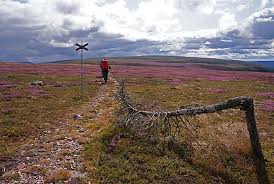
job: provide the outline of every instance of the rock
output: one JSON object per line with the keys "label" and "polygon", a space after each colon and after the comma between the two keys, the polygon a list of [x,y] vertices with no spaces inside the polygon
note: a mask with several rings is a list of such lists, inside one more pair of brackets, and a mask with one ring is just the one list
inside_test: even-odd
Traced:
{"label": "rock", "polygon": [[79,114],[74,114],[73,117],[74,120],[81,120],[82,118],[83,117]]}
{"label": "rock", "polygon": [[5,168],[2,166],[0,166],[0,178],[5,172]]}
{"label": "rock", "polygon": [[23,170],[26,166],[26,164],[24,163],[19,164],[16,168],[18,170]]}
{"label": "rock", "polygon": [[56,87],[62,87],[64,85],[60,82],[55,82],[57,83],[53,86]]}
{"label": "rock", "polygon": [[77,178],[72,178],[69,182],[69,184],[82,183],[82,180],[80,178],[76,177]]}
{"label": "rock", "polygon": [[45,134],[50,134],[52,132],[49,130],[47,130],[42,132]]}
{"label": "rock", "polygon": [[85,132],[86,130],[85,129],[81,127],[78,131],[81,132]]}
{"label": "rock", "polygon": [[87,130],[82,127],[78,125],[76,125],[76,129],[77,128],[79,132],[85,132]]}
{"label": "rock", "polygon": [[32,85],[37,86],[43,86],[45,84],[41,81],[34,81],[30,84]]}

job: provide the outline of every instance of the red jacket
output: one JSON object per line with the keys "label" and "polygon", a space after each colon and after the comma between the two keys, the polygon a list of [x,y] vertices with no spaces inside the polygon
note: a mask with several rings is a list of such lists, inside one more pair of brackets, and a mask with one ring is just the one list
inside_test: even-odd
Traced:
{"label": "red jacket", "polygon": [[100,66],[102,70],[106,70],[111,69],[111,68],[107,60],[108,59],[102,59],[101,62]]}

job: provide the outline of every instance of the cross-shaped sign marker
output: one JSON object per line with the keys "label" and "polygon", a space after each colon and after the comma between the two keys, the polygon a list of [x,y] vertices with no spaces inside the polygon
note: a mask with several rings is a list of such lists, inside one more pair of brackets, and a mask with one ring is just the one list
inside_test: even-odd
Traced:
{"label": "cross-shaped sign marker", "polygon": [[75,45],[79,48],[76,48],[76,51],[81,50],[81,97],[83,97],[83,50],[89,51],[88,50],[86,47],[88,46],[88,43],[87,43],[83,45],[82,41],[81,44],[76,43]]}
{"label": "cross-shaped sign marker", "polygon": [[85,47],[88,46],[88,43],[84,44],[85,45],[81,45],[77,43],[75,45],[79,47],[75,50],[77,51],[81,49],[82,51],[82,49],[87,50],[89,50]]}

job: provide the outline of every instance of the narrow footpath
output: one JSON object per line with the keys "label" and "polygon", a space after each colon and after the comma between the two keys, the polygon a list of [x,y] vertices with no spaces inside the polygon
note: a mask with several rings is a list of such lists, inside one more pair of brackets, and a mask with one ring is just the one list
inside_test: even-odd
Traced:
{"label": "narrow footpath", "polygon": [[[75,110],[74,114],[69,114],[60,122],[56,126],[44,131],[40,136],[20,147],[13,162],[4,163],[5,168],[5,173],[0,179],[0,183],[26,183],[30,184],[55,183],[59,180],[62,180],[58,183],[91,183],[90,179],[85,171],[84,160],[83,155],[84,145],[89,142],[96,133],[101,131],[104,126],[106,126],[113,114],[112,114],[117,105],[115,98],[116,88],[116,82],[112,77],[107,84],[102,84],[94,98],[89,102],[76,109]],[[82,116],[73,117],[76,113]],[[95,127],[95,130],[91,128],[88,127]]]}

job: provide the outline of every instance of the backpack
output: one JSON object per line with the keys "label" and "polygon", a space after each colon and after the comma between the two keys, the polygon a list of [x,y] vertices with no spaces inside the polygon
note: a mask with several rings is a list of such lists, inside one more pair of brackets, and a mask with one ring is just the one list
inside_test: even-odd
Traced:
{"label": "backpack", "polygon": [[101,64],[100,65],[102,70],[108,70],[109,69],[109,65],[107,60],[101,60]]}

